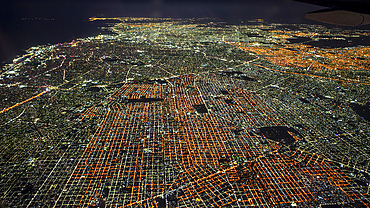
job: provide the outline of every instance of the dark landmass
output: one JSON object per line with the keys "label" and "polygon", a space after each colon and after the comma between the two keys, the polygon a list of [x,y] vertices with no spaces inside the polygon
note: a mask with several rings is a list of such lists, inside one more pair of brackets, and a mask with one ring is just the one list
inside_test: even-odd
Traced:
{"label": "dark landmass", "polygon": [[266,138],[279,142],[283,144],[290,144],[294,142],[296,140],[287,132],[293,132],[293,133],[298,135],[299,133],[294,129],[284,126],[277,126],[273,127],[263,127],[258,129],[266,136]]}
{"label": "dark landmass", "polygon": [[193,105],[194,109],[199,113],[208,113],[208,110],[204,104],[199,104],[201,105]]}
{"label": "dark landmass", "polygon": [[363,105],[358,104],[354,103],[351,103],[350,106],[357,114],[365,119],[365,120],[370,121],[370,106],[369,104]]}

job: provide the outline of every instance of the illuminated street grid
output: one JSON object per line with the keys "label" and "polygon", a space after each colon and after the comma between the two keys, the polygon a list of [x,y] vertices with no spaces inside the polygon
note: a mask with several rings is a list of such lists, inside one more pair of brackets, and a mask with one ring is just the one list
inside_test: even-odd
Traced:
{"label": "illuminated street grid", "polygon": [[[111,97],[110,110],[100,111],[95,115],[102,118],[101,124],[65,186],[56,203],[58,207],[68,205],[86,207],[104,200],[111,207],[162,207],[166,204],[170,207],[220,207],[228,205],[238,207],[252,206],[269,207],[281,204],[292,204],[314,206],[339,202],[348,203],[356,201],[366,203],[359,192],[350,188],[351,184],[346,176],[320,156],[299,151],[284,150],[277,142],[267,140],[263,135],[252,134],[247,130],[263,126],[273,126],[286,125],[273,110],[255,94],[248,94],[241,89],[226,86],[232,79],[213,74],[197,76],[186,76],[170,79],[171,85],[126,84]],[[147,103],[124,103],[121,98],[138,99],[144,96],[148,98],[163,98],[163,101]],[[206,103],[211,113],[197,114],[192,106]],[[240,136],[234,135],[232,130],[239,125],[244,129]],[[219,99],[213,97],[220,94],[220,90],[226,90],[231,94]],[[225,98],[234,99],[235,104],[224,103]],[[255,113],[251,116],[246,113],[247,108]],[[91,117],[91,109],[84,114]],[[235,125],[234,115],[240,124]]]}
{"label": "illuminated street grid", "polygon": [[[209,19],[184,19],[112,18],[121,22],[109,28],[117,35],[102,35],[50,46],[40,46],[29,49],[27,54],[0,69],[0,194],[0,202],[10,207],[246,207],[322,207],[333,205],[348,207],[369,207],[370,130],[365,111],[370,97],[369,65],[368,46],[329,49],[309,46],[302,43],[289,43],[290,38],[309,38],[319,41],[367,37],[369,33],[360,30],[344,31],[328,29],[323,26],[271,24],[256,19],[245,25],[228,25]],[[282,29],[296,26],[297,30]]]}

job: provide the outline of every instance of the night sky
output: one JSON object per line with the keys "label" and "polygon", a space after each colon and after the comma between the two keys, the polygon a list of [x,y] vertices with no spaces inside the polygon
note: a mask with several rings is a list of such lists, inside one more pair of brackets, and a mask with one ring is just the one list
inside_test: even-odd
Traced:
{"label": "night sky", "polygon": [[[269,22],[292,23],[309,23],[313,24],[317,23],[303,18],[305,13],[317,10],[324,8],[323,7],[287,0],[231,0],[226,1],[214,0],[175,0],[170,1],[158,0],[139,1],[119,0],[98,1],[76,0],[63,1],[61,0],[41,0],[37,1],[13,0],[0,0],[0,62],[11,59],[22,49],[26,49],[34,45],[51,43],[50,44],[69,41],[76,38],[90,36],[95,34],[97,26],[85,22],[89,17],[96,16],[103,16],[107,17],[122,16],[147,17],[165,17],[186,18],[209,17],[222,19],[227,21],[244,20],[262,18]],[[40,18],[43,20],[22,20],[22,18]]]}
{"label": "night sky", "polygon": [[56,16],[66,18],[77,15],[78,17],[96,15],[103,13],[107,15],[116,16],[136,16],[159,17],[217,17],[224,18],[233,17],[248,18],[252,17],[280,19],[287,19],[295,21],[301,21],[304,13],[321,8],[322,7],[286,0],[229,0],[225,1],[217,0],[173,0],[169,1],[159,0],[136,1],[132,0],[108,0],[102,1],[72,0],[68,1],[56,0],[41,0],[37,1],[5,0],[0,3],[1,18],[5,20],[14,17],[29,15],[39,15],[51,17]]}

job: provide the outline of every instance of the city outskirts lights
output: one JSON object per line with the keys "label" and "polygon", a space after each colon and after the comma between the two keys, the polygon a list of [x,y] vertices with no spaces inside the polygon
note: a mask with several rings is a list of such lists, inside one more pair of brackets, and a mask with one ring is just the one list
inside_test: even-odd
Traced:
{"label": "city outskirts lights", "polygon": [[97,17],[90,17],[88,21],[92,21],[90,22],[96,21],[100,21],[111,20],[115,20],[122,21],[121,18],[111,18]]}
{"label": "city outskirts lights", "polygon": [[34,17],[36,18],[23,18],[20,20],[27,20],[36,21],[34,20],[43,21],[55,21],[55,19],[51,18],[40,18]]}

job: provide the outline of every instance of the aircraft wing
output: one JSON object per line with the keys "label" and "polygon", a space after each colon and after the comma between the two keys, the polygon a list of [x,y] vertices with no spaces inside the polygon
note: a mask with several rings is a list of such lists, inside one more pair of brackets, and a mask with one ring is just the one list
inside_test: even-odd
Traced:
{"label": "aircraft wing", "polygon": [[315,0],[293,0],[295,1],[327,7],[329,8],[327,9],[306,13],[305,18],[326,23],[338,25],[352,26],[356,26],[370,24],[370,0],[319,0],[321,1]]}

